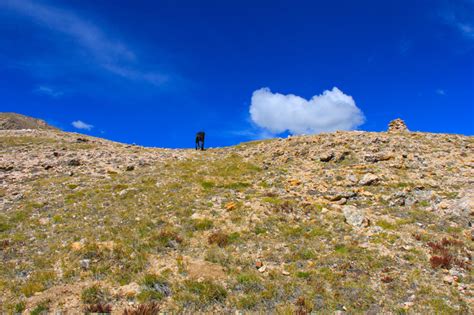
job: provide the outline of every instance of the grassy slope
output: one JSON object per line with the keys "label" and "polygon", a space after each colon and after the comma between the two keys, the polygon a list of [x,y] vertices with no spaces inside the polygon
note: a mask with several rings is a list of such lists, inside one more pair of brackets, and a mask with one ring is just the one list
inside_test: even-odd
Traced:
{"label": "grassy slope", "polygon": [[[95,179],[84,174],[71,177],[63,174],[37,179],[29,184],[30,190],[5,213],[0,213],[0,259],[0,284],[5,310],[21,309],[21,303],[36,293],[60,285],[99,280],[98,288],[82,290],[84,303],[88,293],[118,305],[121,300],[144,301],[157,300],[170,310],[233,310],[293,312],[297,310],[328,312],[343,308],[351,312],[379,311],[404,312],[403,303],[415,295],[412,311],[430,313],[468,313],[469,307],[456,289],[442,282],[443,271],[430,268],[427,241],[450,237],[464,239],[462,228],[447,229],[434,213],[424,210],[428,205],[418,204],[410,208],[390,207],[377,195],[388,195],[413,184],[403,178],[404,170],[397,170],[397,180],[364,190],[368,193],[350,203],[359,207],[371,207],[378,210],[380,219],[371,224],[381,226],[382,231],[374,235],[361,234],[345,223],[342,213],[325,198],[313,199],[301,193],[299,181],[291,181],[302,167],[296,159],[267,169],[262,166],[269,159],[264,150],[246,155],[246,150],[263,143],[250,143],[234,148],[213,150],[182,160],[171,159],[129,172],[110,173],[110,179]],[[336,186],[338,178],[362,163],[358,160],[349,158],[339,164],[314,161],[312,170],[307,171],[313,176],[335,175],[325,182]],[[192,279],[189,275],[192,261],[204,261],[221,267],[225,275],[210,279]],[[24,138],[1,140],[2,146],[39,146],[59,140]],[[137,282],[142,287],[137,294],[125,298],[114,294],[114,288]],[[254,266],[257,260],[270,267],[262,274]],[[404,239],[417,237],[407,249],[399,249]],[[170,289],[171,295],[155,289],[157,283]],[[83,259],[90,259],[90,268],[80,267]],[[92,150],[91,145],[76,145],[78,150]],[[417,222],[429,227],[421,231]],[[214,233],[214,242],[209,238]]]}

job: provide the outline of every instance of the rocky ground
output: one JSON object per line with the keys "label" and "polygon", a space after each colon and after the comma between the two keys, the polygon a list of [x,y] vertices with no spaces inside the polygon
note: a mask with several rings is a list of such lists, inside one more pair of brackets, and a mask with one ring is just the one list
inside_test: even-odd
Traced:
{"label": "rocky ground", "polygon": [[235,146],[204,151],[144,148],[56,130],[0,130],[0,310],[7,312],[47,312],[80,313],[86,311],[108,310],[118,314],[142,307],[154,307],[168,312],[267,313],[409,313],[468,314],[473,312],[472,256],[473,248],[472,220],[474,197],[474,138],[467,136],[410,132],[398,121],[389,133],[342,132],[251,142]]}

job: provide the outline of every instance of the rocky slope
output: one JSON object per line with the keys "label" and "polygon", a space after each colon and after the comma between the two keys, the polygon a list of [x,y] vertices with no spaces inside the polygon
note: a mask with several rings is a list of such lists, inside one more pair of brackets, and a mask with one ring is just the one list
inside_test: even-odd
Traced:
{"label": "rocky slope", "polygon": [[26,129],[49,130],[57,130],[57,129],[47,124],[45,121],[15,113],[0,113],[0,130],[19,130]]}
{"label": "rocky slope", "polygon": [[474,138],[467,136],[410,132],[397,121],[388,133],[342,132],[251,142],[235,146],[204,151],[160,149],[126,145],[92,137],[52,130],[0,130],[0,309],[6,312],[59,311],[70,313],[108,309],[117,314],[141,306],[176,312],[269,312],[306,314],[311,313],[419,313],[468,314],[473,312],[472,256],[473,248],[472,220],[474,191]]}

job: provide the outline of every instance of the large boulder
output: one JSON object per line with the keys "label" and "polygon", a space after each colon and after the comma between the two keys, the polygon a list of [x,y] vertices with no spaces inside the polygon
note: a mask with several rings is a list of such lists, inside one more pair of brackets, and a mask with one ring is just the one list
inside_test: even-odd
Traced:
{"label": "large boulder", "polygon": [[350,205],[347,205],[342,208],[342,211],[345,217],[345,221],[349,224],[356,227],[361,227],[366,226],[368,221],[365,216],[364,211],[354,206]]}

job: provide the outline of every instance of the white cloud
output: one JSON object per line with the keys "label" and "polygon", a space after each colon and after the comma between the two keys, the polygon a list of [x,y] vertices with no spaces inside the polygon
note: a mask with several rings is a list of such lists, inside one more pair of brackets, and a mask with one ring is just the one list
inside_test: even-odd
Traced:
{"label": "white cloud", "polygon": [[39,94],[43,94],[54,98],[57,98],[63,95],[64,94],[63,92],[51,87],[47,86],[38,86],[37,88],[32,91]]}
{"label": "white cloud", "polygon": [[473,13],[474,5],[474,1],[470,0],[464,1],[458,1],[446,2],[444,8],[440,11],[440,15],[444,22],[450,25],[460,33],[466,38],[470,40],[474,40],[474,25],[472,21],[474,17]]}
{"label": "white cloud", "polygon": [[331,90],[326,90],[320,95],[315,95],[309,101],[299,96],[291,94],[285,95],[277,93],[272,93],[269,88],[264,88],[254,91],[251,99],[250,112],[252,121],[258,126],[273,134],[277,134],[287,131],[293,134],[310,134],[340,130],[349,130],[354,129],[364,123],[365,119],[363,113],[356,105],[352,97],[343,93],[342,91],[335,87]]}
{"label": "white cloud", "polygon": [[72,122],[72,126],[78,129],[86,130],[90,130],[89,131],[95,126],[86,123],[80,120],[77,120]]}
{"label": "white cloud", "polygon": [[438,95],[442,95],[442,96],[446,95],[446,91],[442,89],[437,89],[436,92]]}
{"label": "white cloud", "polygon": [[62,9],[52,5],[43,4],[28,0],[10,0],[0,1],[0,7],[4,7],[29,18],[43,27],[55,32],[62,34],[87,53],[86,58],[88,63],[92,60],[100,67],[104,70],[127,79],[144,81],[157,86],[161,85],[169,78],[160,72],[144,70],[145,66],[141,65],[137,59],[135,53],[125,44],[90,21],[70,11]]}

